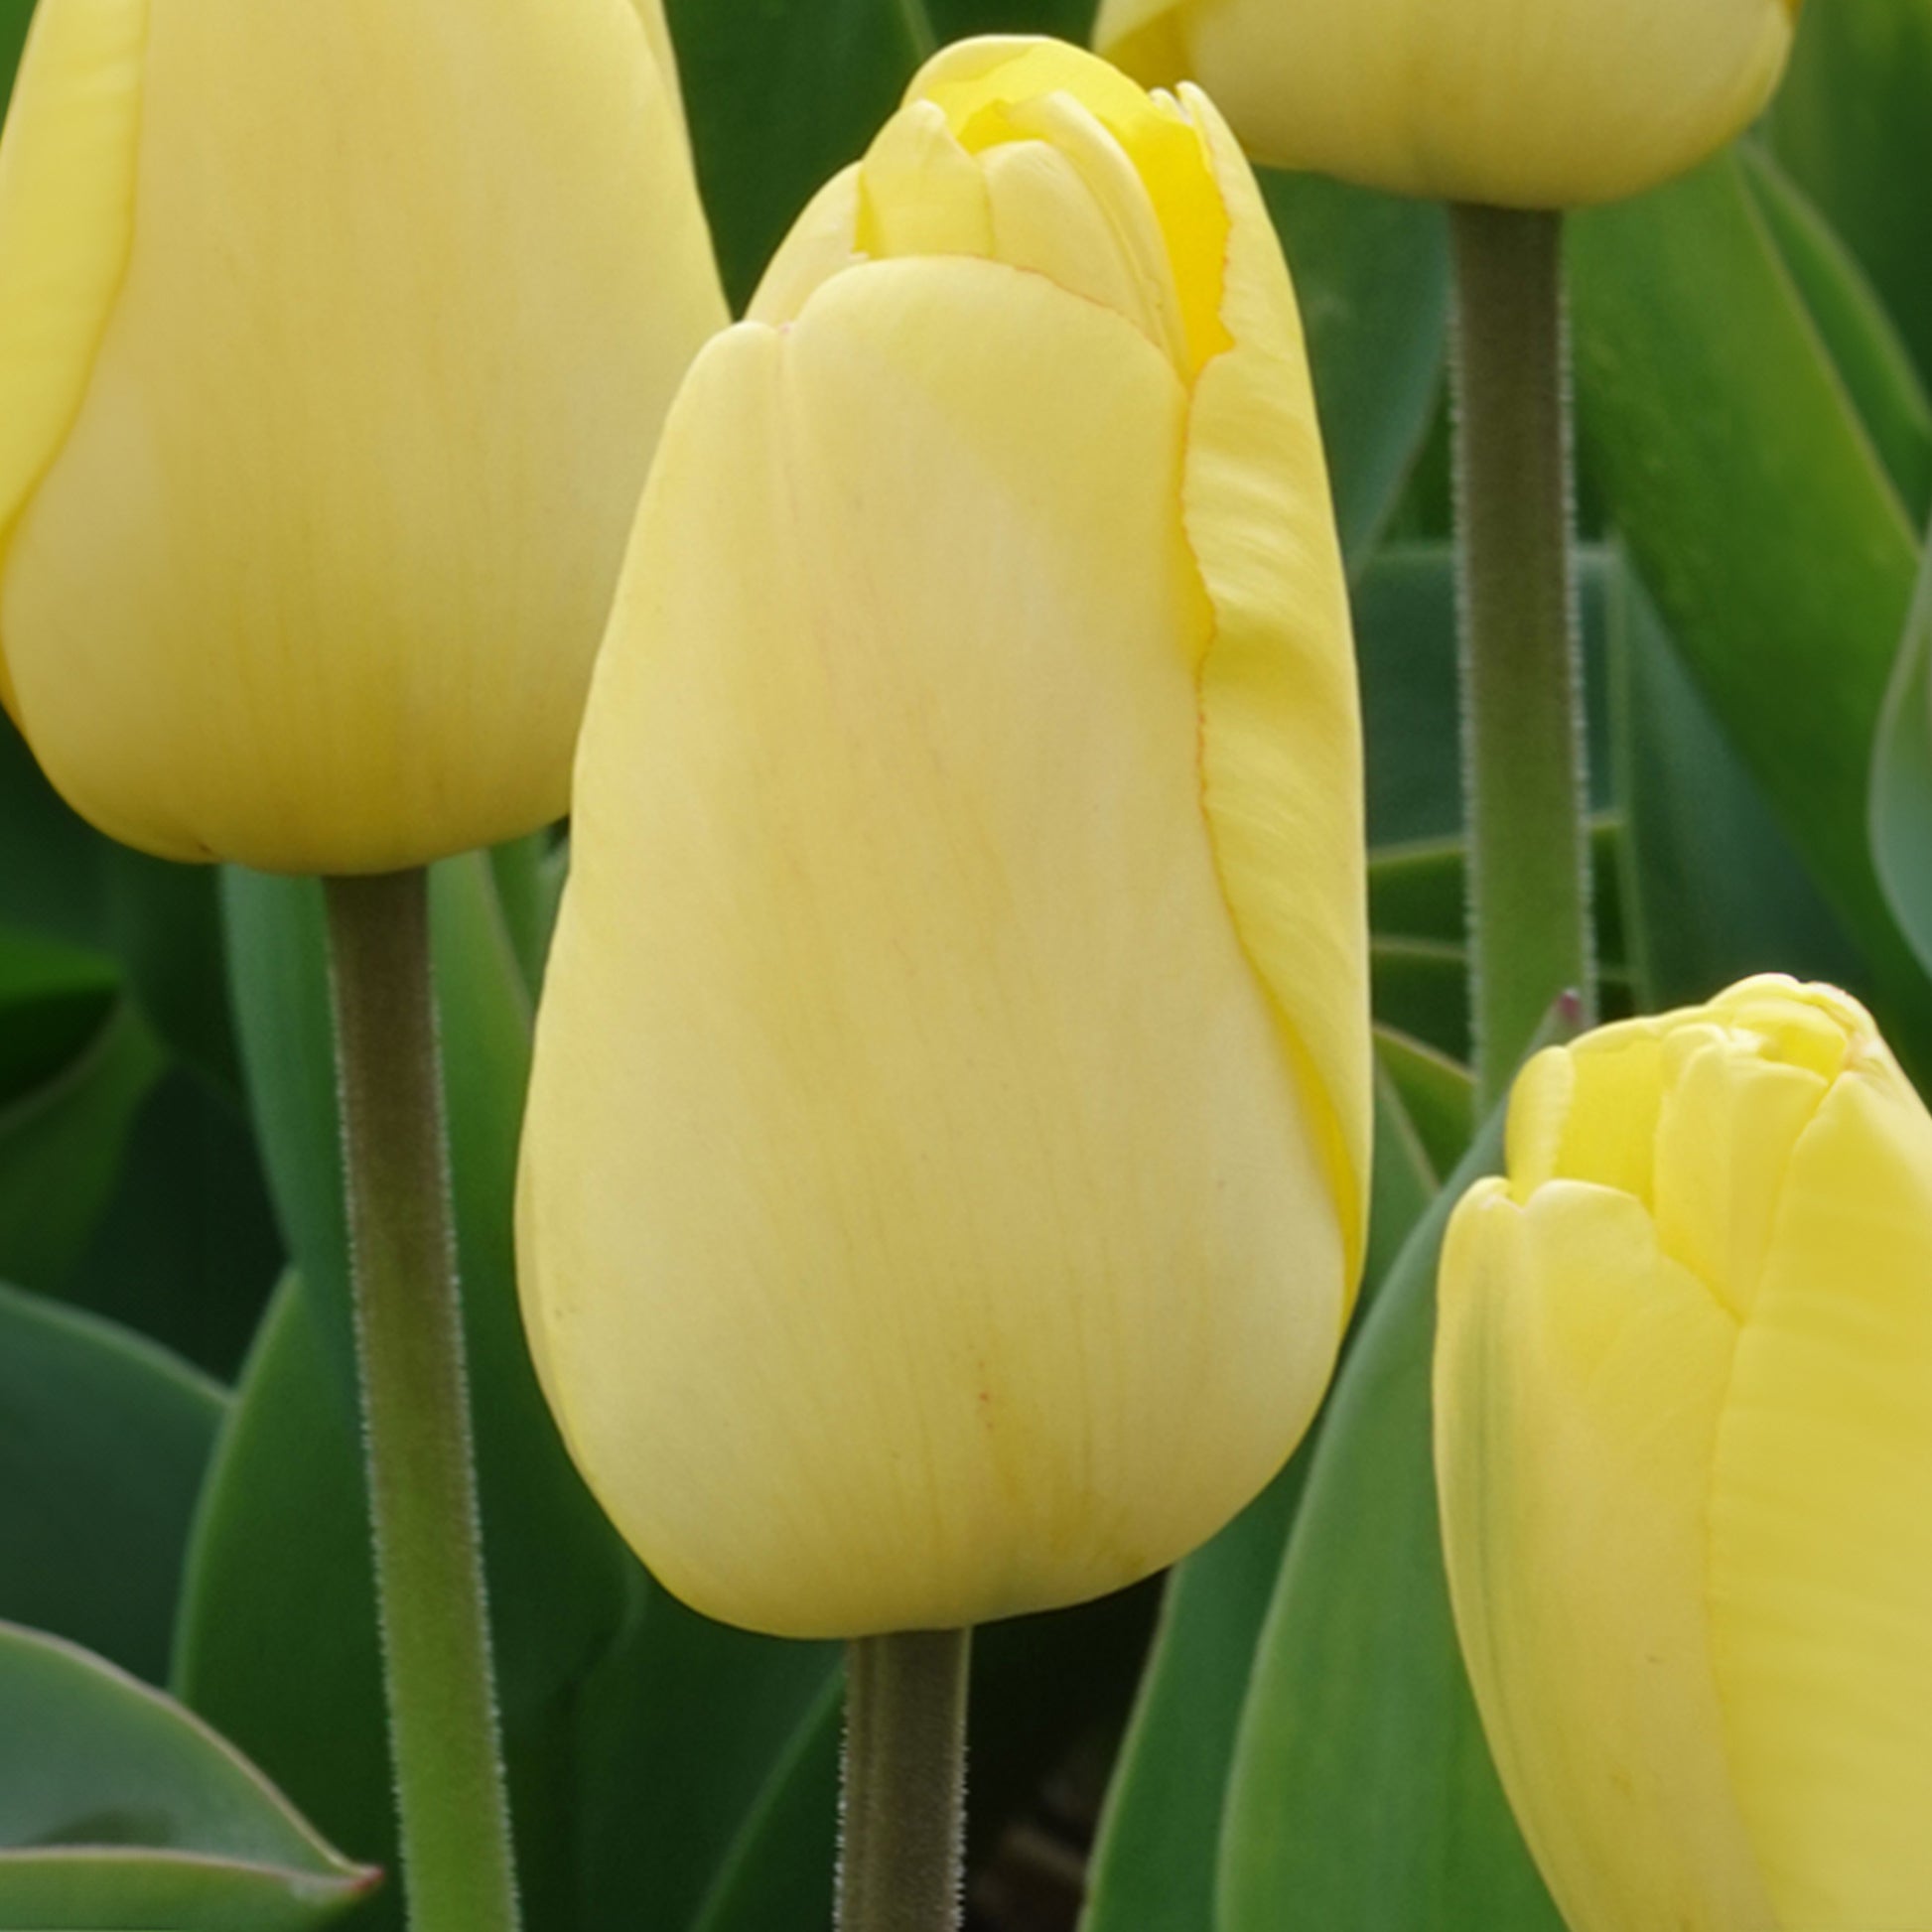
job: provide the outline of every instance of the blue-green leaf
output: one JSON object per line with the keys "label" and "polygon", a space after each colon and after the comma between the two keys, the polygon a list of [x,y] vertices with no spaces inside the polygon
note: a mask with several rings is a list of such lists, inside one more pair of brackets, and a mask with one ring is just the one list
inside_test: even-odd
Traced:
{"label": "blue-green leaf", "polygon": [[368,1890],[380,1874],[343,1860],[232,1746],[174,1702],[71,1643],[10,1625],[0,1625],[0,1927],[12,1932],[303,1932],[327,1922]]}

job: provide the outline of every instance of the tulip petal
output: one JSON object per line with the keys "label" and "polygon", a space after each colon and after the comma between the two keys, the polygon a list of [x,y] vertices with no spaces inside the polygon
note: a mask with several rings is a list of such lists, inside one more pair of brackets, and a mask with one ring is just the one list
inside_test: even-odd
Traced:
{"label": "tulip petal", "polygon": [[1622,198],[1661,183],[1706,159],[1746,127],[1768,97],[1790,53],[1795,7],[1787,0],[1501,0],[1472,4],[1416,4],[1416,0],[1355,0],[1287,4],[1283,0],[1104,0],[1095,45],[1147,85],[1196,79],[1210,92],[1255,158],[1275,166],[1316,170],[1399,193],[1515,207],[1564,207]]}
{"label": "tulip petal", "polygon": [[[0,149],[0,544],[9,539],[24,506],[72,426],[127,264],[131,240],[148,0],[42,0],[31,29]],[[17,719],[18,711],[0,640],[0,697]]]}
{"label": "tulip petal", "polygon": [[673,42],[663,8],[663,0],[629,0],[637,14],[649,49],[681,134],[688,140],[688,129],[681,92],[677,78],[679,70]]}
{"label": "tulip petal", "polygon": [[679,1595],[722,1618],[792,1636],[957,1625],[1101,1594],[1172,1561],[1255,1493],[1303,1433],[1334,1358],[1343,1287],[1337,1215],[1265,996],[1230,926],[1201,813],[1192,660],[1209,621],[1179,527],[1185,395],[1167,360],[1126,320],[1008,265],[952,258],[866,264],[827,284],[786,331],[741,328],[700,357],[665,435],[598,678],[580,758],[576,852],[541,1016],[518,1218],[526,1314],[573,1453],[630,1542]]}
{"label": "tulip petal", "polygon": [[834,176],[811,200],[768,264],[747,310],[747,320],[774,327],[795,319],[812,295],[829,279],[863,260],[857,240],[860,217],[860,167],[856,163]]}
{"label": "tulip petal", "polygon": [[132,247],[76,419],[14,531],[0,621],[24,727],[51,778],[96,824],[149,851],[291,871],[382,871],[527,831],[562,813],[583,694],[661,416],[696,347],[727,319],[672,92],[628,0],[330,0],[327,5],[199,0],[154,7],[144,50]]}
{"label": "tulip petal", "polygon": [[1793,1154],[1764,1273],[1741,1341],[1718,1451],[1712,1506],[1711,1603],[1716,1654],[1740,1804],[1758,1846],[1781,1926],[1916,1932],[1932,1922],[1932,1121],[1881,1047],[1868,1042],[1838,1082]]}
{"label": "tulip petal", "polygon": [[1195,89],[1184,95],[1207,146],[1231,218],[1221,318],[1234,345],[1207,364],[1197,382],[1186,451],[1186,527],[1216,619],[1201,676],[1202,752],[1206,807],[1224,887],[1243,941],[1271,995],[1321,1135],[1337,1197],[1346,1203],[1345,1235],[1352,1286],[1365,1245],[1371,1114],[1361,732],[1350,617],[1321,442],[1294,292],[1260,192],[1227,127]]}
{"label": "tulip petal", "polygon": [[1573,1931],[1771,1932],[1775,1925],[1730,1789],[1704,1606],[1706,1489],[1737,1328],[1700,1283],[1660,1251],[1641,1202],[1605,1187],[1558,1180],[1521,1208],[1500,1180],[1479,1185],[1455,1211],[1444,1253],[1435,1384],[1437,1460],[1449,1576],[1464,1656],[1500,1775],[1550,1887]]}

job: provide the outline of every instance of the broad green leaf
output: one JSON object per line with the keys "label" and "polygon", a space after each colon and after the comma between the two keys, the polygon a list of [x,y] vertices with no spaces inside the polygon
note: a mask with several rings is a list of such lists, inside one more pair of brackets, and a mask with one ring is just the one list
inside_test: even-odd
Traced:
{"label": "broad green leaf", "polygon": [[[329,1837],[366,1863],[395,1868],[396,1851],[367,1519],[358,1447],[312,1296],[292,1277],[276,1294],[237,1389],[211,1463],[189,1557],[171,1679],[175,1694],[264,1767]],[[372,1899],[356,1921],[369,1932],[401,1925],[400,1888],[390,1885]]]}
{"label": "broad green leaf", "polygon": [[1045,33],[1080,44],[1088,42],[1098,0],[924,0],[936,36],[942,42],[987,33]]}
{"label": "broad green leaf", "polygon": [[1908,621],[1881,722],[1874,758],[1871,804],[1871,836],[1878,873],[1902,928],[1928,970],[1932,970],[1932,552],[1931,548]]}
{"label": "broad green leaf", "polygon": [[284,1257],[250,1124],[238,1100],[196,1067],[178,1058],[143,1100],[129,1133],[116,1186],[79,1261],[61,1283],[61,1298],[160,1341],[226,1383],[237,1374]]}
{"label": "broad green leaf", "polygon": [[1437,1191],[1441,1177],[1451,1172],[1466,1152],[1473,1129],[1474,1084],[1471,1069],[1393,1028],[1378,1027],[1374,1035],[1379,1078],[1389,1080],[1415,1135],[1431,1174],[1430,1197]]}
{"label": "broad green leaf", "polygon": [[1864,274],[1824,216],[1764,149],[1748,141],[1737,150],[1744,176],[1863,423],[1908,512],[1921,522],[1932,508],[1932,406],[1908,351]]}
{"label": "broad green leaf", "polygon": [[304,1277],[321,1332],[335,1359],[337,1392],[345,1417],[352,1414],[354,1368],[347,1233],[344,1210],[325,910],[321,888],[313,883],[224,868],[221,883],[228,965],[245,1087],[277,1216],[289,1255]]}
{"label": "broad green leaf", "polygon": [[[222,978],[215,877],[210,869],[168,865],[117,845],[81,821],[53,790],[10,721],[0,714],[0,927],[69,942],[120,961],[126,984],[153,1031],[219,1082],[235,1085],[234,1051]],[[0,62],[5,59],[7,14],[0,10]]]}
{"label": "broad green leaf", "polygon": [[16,1290],[0,1289],[0,1617],[68,1637],[153,1683],[165,1675],[184,1552],[207,1456],[225,1405],[222,1391],[176,1357],[125,1329]]}
{"label": "broad green leaf", "polygon": [[132,1005],[123,998],[111,1003],[90,1035],[52,1074],[27,1091],[13,1095],[0,1113],[0,1274],[33,1288],[58,1292],[88,1245],[112,1196],[135,1116],[166,1064],[166,1053]]}
{"label": "broad green leaf", "polygon": [[1306,330],[1344,552],[1359,575],[1402,491],[1434,418],[1445,378],[1449,302],[1448,225],[1441,209],[1429,204],[1378,195],[1316,176],[1269,174],[1263,175],[1264,190],[1293,270]]}
{"label": "broad green leaf", "polygon": [[1329,1403],[1303,1501],[1261,1635],[1234,1757],[1220,1857],[1217,1932],[1277,1932],[1290,1925],[1352,1932],[1562,1932],[1561,1922],[1523,1846],[1493,1770],[1456,1646],[1442,1560],[1431,1448],[1430,1385],[1437,1259],[1449,1212],[1472,1180],[1496,1164],[1501,1119],[1491,1122],[1413,1236],[1383,1289]]}
{"label": "broad green leaf", "polygon": [[839,1757],[843,1719],[844,1671],[834,1669],[770,1768],[765,1783],[721,1862],[704,1900],[690,1923],[690,1932],[822,1932],[830,1920],[834,1873],[829,1860],[838,1801]]}
{"label": "broad green leaf", "polygon": [[[1268,1487],[1218,1536],[1175,1568],[1168,1582],[1155,1641],[1113,1781],[1091,1864],[1083,1932],[1203,1932],[1213,1924],[1215,1866],[1230,1766],[1257,1640],[1310,1465],[1312,1437]],[[1374,1182],[1367,1281],[1378,1284],[1436,1194],[1438,1178],[1392,1080],[1378,1067]]]}
{"label": "broad green leaf", "polygon": [[380,1874],[343,1860],[233,1747],[177,1704],[73,1644],[11,1625],[0,1625],[0,1927],[17,1932],[134,1932],[165,1926],[173,1932],[303,1932],[334,1917],[373,1885]]}
{"label": "broad green leaf", "polygon": [[[837,1645],[784,1643],[721,1627],[685,1608],[641,1574],[626,1639],[586,1680],[581,1701],[580,1754],[583,1926],[602,1932],[629,1932],[640,1921],[669,1930],[694,1925],[731,1890],[750,1885],[760,1895],[786,1888],[781,1875],[751,1870],[753,1819],[783,1804],[787,1826],[808,1849],[815,1828],[817,1849],[800,1862],[817,1883],[759,1932],[810,1932],[829,1918],[833,1818],[829,1809],[814,1817],[806,1794],[776,1795],[771,1782],[784,1759],[798,1760],[799,1736],[839,1674]],[[809,1782],[818,1775],[809,1759],[800,1767]]]}
{"label": "broad green leaf", "polygon": [[1932,380],[1932,251],[1929,247],[1923,185],[1932,179],[1932,118],[1925,109],[1932,92],[1932,0],[1834,0],[1804,9],[1789,73],[1771,110],[1770,124],[1777,155],[1862,261],[1927,378]]}
{"label": "broad green leaf", "polygon": [[827,178],[861,156],[933,42],[920,0],[667,0],[703,194],[726,286],[735,310],[742,309],[794,218]]}
{"label": "broad green leaf", "polygon": [[1870,962],[1877,984],[1916,1035],[1925,1033],[1928,992],[1884,904],[1866,842],[1867,771],[1877,716],[1916,569],[1919,544],[1731,155],[1649,198],[1576,217],[1569,249],[1585,441],[1601,488],[1683,660],[1818,885]]}
{"label": "broad green leaf", "polygon": [[1373,1011],[1378,1023],[1417,1037],[1451,1060],[1468,1062],[1470,1043],[1467,952],[1458,942],[1374,936],[1370,954]]}
{"label": "broad green leaf", "polygon": [[0,931],[0,1106],[13,1106],[58,1075],[84,1051],[109,1016],[121,993],[121,976],[114,963],[98,954],[26,932]]}
{"label": "broad green leaf", "polygon": [[1613,722],[1627,828],[1619,855],[1631,963],[1642,1010],[1655,1011],[1704,1000],[1748,974],[1774,969],[1857,986],[1865,970],[1786,842],[1757,787],[1712,716],[1633,572],[1621,570],[1611,600]]}

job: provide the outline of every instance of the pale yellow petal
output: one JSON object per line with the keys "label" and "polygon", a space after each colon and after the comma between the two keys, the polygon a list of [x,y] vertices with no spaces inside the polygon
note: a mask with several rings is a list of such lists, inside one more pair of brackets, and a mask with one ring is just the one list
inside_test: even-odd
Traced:
{"label": "pale yellow petal", "polygon": [[1710,1590],[1719,1671],[1737,1789],[1783,1927],[1918,1932],[1932,1921],[1932,1121],[1879,1044],[1863,1041],[1794,1153],[1765,1269],[1742,1340],[1715,1463]]}
{"label": "pale yellow petal", "polygon": [[864,260],[857,239],[860,216],[860,167],[856,163],[833,177],[807,205],[767,267],[748,308],[746,319],[774,327],[795,319],[817,289],[834,276]]}
{"label": "pale yellow petal", "polygon": [[[1222,314],[1223,271],[1230,213],[1200,130],[1172,100],[1153,98],[1105,63],[1082,51],[1053,40],[995,38],[959,43],[936,56],[913,81],[907,99],[939,104],[965,149],[980,154],[1005,141],[1042,134],[1055,139],[1056,95],[1076,103],[1112,136],[1140,179],[1162,234],[1188,347],[1187,374],[1228,345]],[[1091,185],[1108,200],[1116,199],[1096,173]]]}
{"label": "pale yellow petal", "polygon": [[88,818],[129,842],[175,857],[222,857],[273,870],[379,871],[528,830],[563,812],[582,696],[662,413],[694,350],[726,318],[672,90],[626,0],[337,0],[318,6],[196,0],[154,7],[143,71],[133,250],[75,422],[19,524],[6,570],[0,622],[26,732],[53,779]]}
{"label": "pale yellow petal", "polygon": [[941,109],[930,103],[915,102],[889,121],[861,164],[857,240],[860,253],[873,257],[942,255],[989,258],[993,252],[991,217],[983,173],[974,158],[961,146]]}
{"label": "pale yellow petal", "polygon": [[1497,1767],[1532,1851],[1573,1932],[1766,1932],[1812,1922],[1774,1917],[1731,1792],[1704,1603],[1707,1487],[1733,1351],[1736,1324],[1688,1272],[1661,1253],[1641,1203],[1610,1189],[1558,1180],[1520,1208],[1501,1181],[1480,1184],[1455,1211],[1444,1253],[1435,1381],[1437,1462],[1450,1589],[1464,1655]]}
{"label": "pale yellow petal", "polygon": [[[125,269],[132,238],[135,175],[148,0],[42,0],[31,27],[0,148],[0,555],[24,507],[72,425]],[[18,715],[0,635],[0,698]]]}
{"label": "pale yellow petal", "polygon": [[828,283],[787,331],[737,330],[700,359],[666,434],[595,690],[580,761],[575,856],[540,1024],[520,1210],[523,1295],[573,1452],[626,1536],[675,1591],[723,1618],[796,1636],[960,1624],[1096,1595],[1150,1573],[1215,1530],[1279,1465],[1307,1425],[1333,1362],[1344,1293],[1340,1237],[1321,1160],[1264,995],[1231,930],[1200,810],[1193,642],[1207,622],[1178,518],[1185,395],[1167,360],[1124,319],[1006,265],[953,259],[869,264]]}
{"label": "pale yellow petal", "polygon": [[1704,1038],[1702,1029],[1673,1036],[1672,1047],[1686,1044],[1656,1121],[1653,1207],[1661,1247],[1702,1279],[1737,1318],[1750,1314],[1769,1248],[1792,1149],[1828,1093],[1828,1082],[1811,1068],[1765,1059],[1722,1038]]}
{"label": "pale yellow petal", "polygon": [[[1157,273],[1148,274],[1079,170],[1061,147],[1034,139],[1010,142],[987,153],[982,163],[990,204],[994,256],[1009,264],[1049,275],[1061,288],[1121,313],[1171,358],[1185,357],[1186,345],[1174,305],[1162,301],[1165,254],[1156,255]],[[1160,238],[1145,194],[1115,145],[1106,141],[1145,207],[1152,240]],[[1171,275],[1164,291],[1172,295]]]}
{"label": "pale yellow petal", "polygon": [[1268,988],[1320,1138],[1344,1221],[1352,1287],[1364,1246],[1371,1124],[1361,736],[1351,622],[1322,448],[1295,295],[1260,192],[1225,126],[1196,92],[1187,99],[1207,141],[1230,220],[1222,319],[1233,345],[1208,363],[1197,382],[1188,432],[1184,485],[1186,528],[1215,617],[1200,685],[1204,800],[1220,875],[1243,943]]}
{"label": "pale yellow petal", "polygon": [[1255,157],[1272,165],[1320,171],[1402,193],[1506,206],[1564,207],[1630,196],[1690,169],[1743,130],[1771,93],[1790,50],[1794,9],[1783,0],[1112,0],[1102,10],[1096,44],[1145,81],[1198,80],[1216,100]]}
{"label": "pale yellow petal", "polygon": [[663,0],[630,0],[640,21],[646,42],[676,113],[680,130],[688,135],[674,45],[663,9]]}

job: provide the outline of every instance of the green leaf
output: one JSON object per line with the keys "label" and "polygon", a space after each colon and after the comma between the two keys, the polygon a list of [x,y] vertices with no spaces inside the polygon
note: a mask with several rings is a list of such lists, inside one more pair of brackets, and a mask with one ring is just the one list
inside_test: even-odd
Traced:
{"label": "green leaf", "polygon": [[692,1932],[821,1932],[830,1920],[843,1712],[843,1669],[830,1672],[818,1697],[801,1718],[721,1862],[704,1900],[689,1925]]}
{"label": "green leaf", "polygon": [[[682,1928],[723,1907],[723,1893],[750,1886],[756,1896],[785,1895],[789,1907],[759,1932],[811,1932],[829,1919],[834,1813],[813,1811],[809,1792],[774,1792],[775,1769],[788,1757],[815,1790],[822,1785],[822,1764],[800,1759],[800,1736],[840,1672],[837,1645],[785,1643],[722,1627],[686,1608],[640,1574],[632,1623],[623,1643],[587,1679],[582,1698],[582,1879],[587,1929],[630,1932],[642,1911],[651,1927]],[[754,1819],[780,1806],[789,1832],[774,1846],[761,1844]],[[785,1869],[752,1869],[762,1850],[785,1862]],[[794,1868],[786,1846],[805,1848]]]}
{"label": "green leaf", "polygon": [[1932,92],[1932,0],[1833,0],[1804,9],[1790,70],[1771,111],[1772,140],[1780,159],[1861,260],[1917,359],[1919,370],[1932,379],[1932,251],[1927,248],[1922,187],[1932,176],[1932,118],[1925,109]]}
{"label": "green leaf", "polygon": [[1411,1240],[1383,1289],[1332,1395],[1285,1562],[1263,1626],[1233,1763],[1221,1852],[1217,1932],[1275,1932],[1288,1924],[1349,1932],[1561,1932],[1561,1922],[1526,1853],[1493,1771],[1455,1642],[1440,1546],[1431,1445],[1430,1384],[1436,1265],[1448,1215],[1475,1176],[1492,1170],[1500,1150],[1501,1118],[1490,1123]]}
{"label": "green leaf", "polygon": [[0,1627],[0,1925],[12,1932],[117,1932],[166,1925],[174,1932],[303,1932],[334,1917],[369,1888],[380,1875],[343,1860],[234,1748],[174,1702],[72,1644],[7,1624]]}
{"label": "green leaf", "polygon": [[114,1191],[79,1261],[61,1283],[61,1297],[160,1341],[224,1382],[233,1381],[285,1261],[250,1124],[237,1099],[190,1063],[176,1060],[147,1095],[132,1123]]}
{"label": "green leaf", "polygon": [[1366,563],[1405,485],[1433,421],[1445,381],[1449,302],[1449,262],[1447,223],[1441,208],[1429,204],[1379,195],[1313,175],[1262,174],[1264,192],[1293,270],[1306,331],[1343,548],[1356,572]]}
{"label": "green leaf", "polygon": [[859,158],[898,98],[926,50],[930,31],[917,0],[668,0],[667,11],[677,52],[699,175],[728,295],[736,311],[747,303],[771,255],[808,200],[833,173]]}
{"label": "green leaf", "polygon": [[[1168,1583],[1155,1642],[1112,1784],[1090,1867],[1083,1932],[1202,1932],[1213,1923],[1216,1857],[1235,1741],[1259,1634],[1311,1460],[1312,1436],[1267,1489],[1214,1539],[1175,1568]],[[1366,1280],[1373,1288],[1404,1246],[1438,1189],[1438,1177],[1393,1081],[1378,1067],[1374,1186]]]}
{"label": "green leaf", "polygon": [[[295,1803],[331,1838],[370,1863],[395,1867],[396,1851],[367,1517],[356,1438],[312,1297],[291,1277],[277,1293],[249,1357],[212,1459],[187,1565],[171,1681],[176,1695],[272,1772]],[[356,1922],[370,1931],[402,1924],[399,1886],[378,1893]]]}
{"label": "green leaf", "polygon": [[1374,1035],[1379,1080],[1388,1080],[1413,1131],[1431,1175],[1430,1196],[1434,1197],[1442,1176],[1451,1172],[1466,1152],[1473,1129],[1474,1081],[1468,1066],[1392,1028],[1378,1027]]}
{"label": "green leaf", "polygon": [[1046,33],[1084,46],[1089,40],[1098,0],[925,0],[937,39],[945,42],[974,35],[994,33]]}
{"label": "green leaf", "polygon": [[224,1409],[223,1392],[175,1357],[123,1328],[0,1286],[0,1617],[46,1629],[83,1645],[155,1683],[166,1671],[185,1545],[207,1456]]}
{"label": "green leaf", "polygon": [[1881,720],[1873,765],[1870,824],[1875,861],[1888,899],[1919,958],[1932,972],[1932,551],[1931,547],[1910,615]]}
{"label": "green leaf", "polygon": [[1744,176],[1863,425],[1908,512],[1921,522],[1932,508],[1932,405],[1906,348],[1859,264],[1815,206],[1761,147],[1747,142],[1737,150]]}
{"label": "green leaf", "polygon": [[1759,783],[1813,879],[1860,945],[1882,991],[1925,1032],[1928,993],[1880,895],[1866,840],[1867,770],[1877,716],[1916,569],[1919,544],[1731,155],[1656,195],[1575,218],[1570,252],[1582,420],[1591,465],[1648,590],[1720,726]]}
{"label": "green leaf", "polygon": [[1632,966],[1643,1011],[1700,1002],[1751,973],[1776,970],[1853,985],[1865,978],[1865,969],[1783,837],[1759,788],[1742,765],[1688,674],[1641,584],[1627,568],[1619,573],[1611,601],[1613,720],[1627,825],[1619,856]]}
{"label": "green leaf", "polygon": [[114,1000],[93,1032],[54,1073],[27,1092],[15,1094],[0,1112],[0,1274],[39,1290],[58,1291],[85,1250],[113,1194],[132,1123],[167,1061],[163,1049],[130,1002]]}

